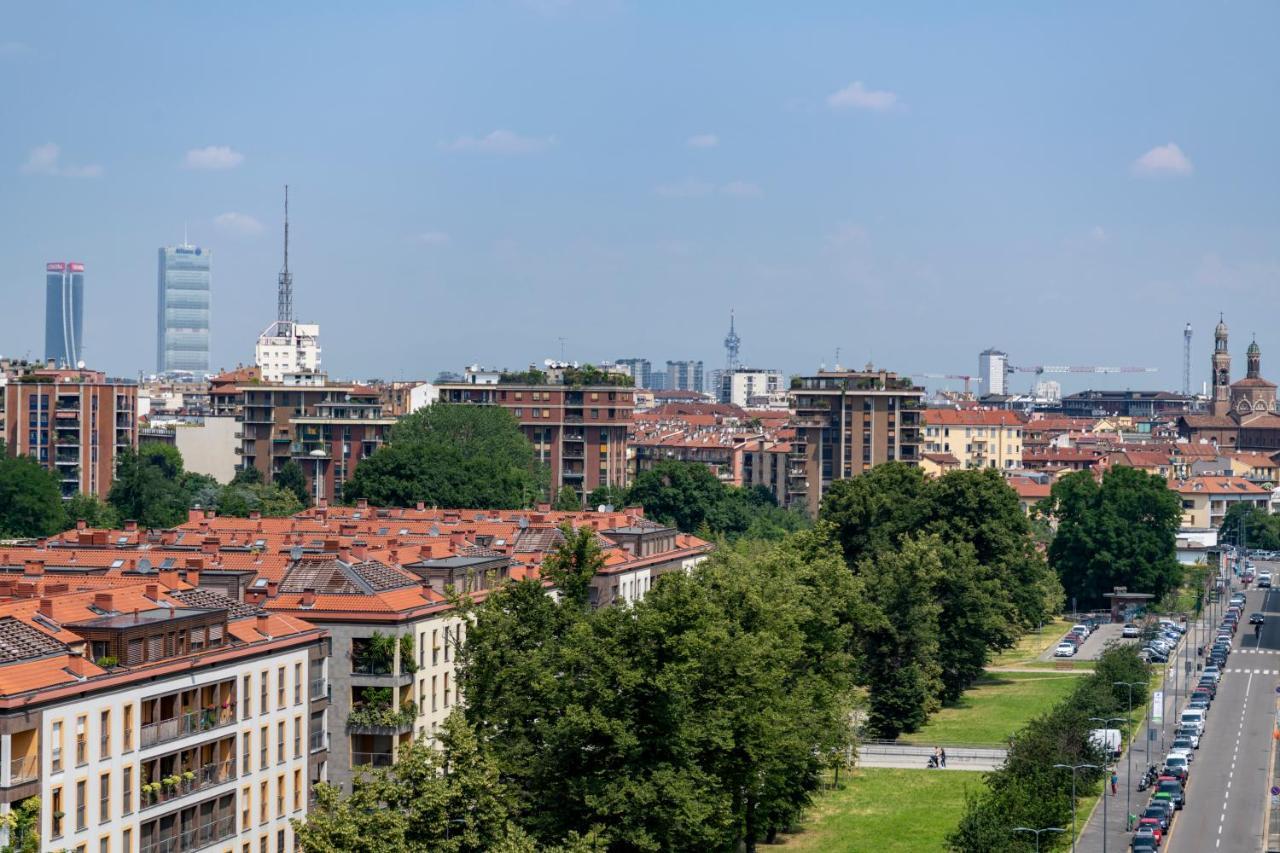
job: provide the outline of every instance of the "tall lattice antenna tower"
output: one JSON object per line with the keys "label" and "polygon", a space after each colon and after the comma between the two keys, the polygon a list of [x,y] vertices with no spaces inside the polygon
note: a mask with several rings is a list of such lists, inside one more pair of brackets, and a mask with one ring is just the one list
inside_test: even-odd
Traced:
{"label": "tall lattice antenna tower", "polygon": [[724,341],[724,346],[726,350],[727,360],[727,369],[730,374],[737,369],[739,365],[739,354],[741,341],[735,330],[735,319],[733,310],[731,308],[731,319],[730,330]]}
{"label": "tall lattice antenna tower", "polygon": [[1182,385],[1182,391],[1183,395],[1190,395],[1191,371],[1191,353],[1192,327],[1189,321],[1185,326],[1183,334],[1184,339],[1183,358]]}
{"label": "tall lattice antenna tower", "polygon": [[289,334],[293,323],[292,286],[292,277],[288,267],[288,252],[289,234],[288,211],[288,185],[285,185],[284,218],[284,260],[283,267],[278,277],[278,334]]}

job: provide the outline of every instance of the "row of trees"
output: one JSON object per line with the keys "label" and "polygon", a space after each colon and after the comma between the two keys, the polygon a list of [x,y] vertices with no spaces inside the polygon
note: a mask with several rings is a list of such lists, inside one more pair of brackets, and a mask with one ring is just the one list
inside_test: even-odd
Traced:
{"label": "row of trees", "polygon": [[[1087,736],[1098,725],[1088,719],[1126,716],[1131,708],[1141,708],[1146,698],[1149,671],[1132,646],[1115,646],[1101,654],[1093,674],[1083,678],[1073,692],[1048,712],[1030,721],[1011,741],[1007,762],[1002,768],[986,775],[986,786],[967,796],[964,816],[949,839],[950,848],[958,853],[996,853],[1027,850],[1027,841],[1013,834],[1012,827],[1069,827],[1072,817],[1072,772],[1053,768],[1055,764],[1106,766],[1102,756]],[[1097,793],[1104,771],[1084,769],[1076,775],[1076,796],[1084,797]]]}
{"label": "row of trees", "polygon": [[[309,851],[554,849],[681,850],[749,850],[795,821],[827,768],[848,759],[855,641],[868,617],[863,583],[847,570],[836,549],[817,531],[801,533],[780,544],[748,543],[727,547],[689,573],[664,576],[636,606],[592,610],[587,603],[589,582],[602,561],[593,533],[569,531],[566,542],[544,567],[560,594],[554,597],[535,579],[508,583],[473,608],[462,603],[470,623],[460,661],[460,688],[466,697],[465,720],[454,720],[446,732],[441,760],[454,780],[425,783],[418,763],[375,773],[348,800],[326,791],[298,836]],[[455,775],[460,747],[469,767],[484,765],[468,785]],[[388,802],[394,817],[377,811]]]}
{"label": "row of trees", "polygon": [[116,527],[125,519],[137,520],[143,527],[171,527],[186,521],[188,508],[198,505],[216,509],[220,514],[243,517],[256,510],[266,516],[287,516],[299,511],[306,505],[307,492],[302,469],[294,462],[288,462],[276,476],[274,484],[265,484],[256,468],[239,471],[230,484],[219,484],[214,478],[185,470],[180,452],[174,446],[158,443],[143,443],[137,451],[127,450],[119,455],[114,481],[105,502],[92,495],[77,494],[64,502],[57,476],[27,456],[8,457],[0,443],[0,537],[31,537],[51,535],[74,526],[79,519],[94,527]]}
{"label": "row of trees", "polygon": [[1032,539],[1029,523],[1014,493],[994,470],[955,471],[935,479],[925,478],[918,468],[890,462],[853,479],[832,483],[819,514],[856,579],[861,579],[872,618],[861,635],[858,679],[869,690],[868,728],[875,736],[889,738],[917,729],[939,705],[956,700],[981,674],[994,652],[1010,647],[1022,632],[1038,624],[1061,605],[1061,588]]}

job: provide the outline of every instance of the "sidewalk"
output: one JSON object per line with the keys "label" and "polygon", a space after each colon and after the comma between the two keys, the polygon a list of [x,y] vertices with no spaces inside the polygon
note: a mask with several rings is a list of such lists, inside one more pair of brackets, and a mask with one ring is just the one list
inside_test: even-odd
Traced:
{"label": "sidewalk", "polygon": [[[870,742],[859,745],[856,766],[866,768],[928,769],[928,760],[933,754],[933,746]],[[947,767],[943,770],[986,771],[995,770],[1004,763],[1008,751],[1001,748],[957,747],[944,745],[947,757]]]}

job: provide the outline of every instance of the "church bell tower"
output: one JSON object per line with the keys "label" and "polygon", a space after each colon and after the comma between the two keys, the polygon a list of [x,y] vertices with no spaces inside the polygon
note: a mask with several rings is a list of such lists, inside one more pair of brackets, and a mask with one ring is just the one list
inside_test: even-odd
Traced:
{"label": "church bell tower", "polygon": [[1228,414],[1231,410],[1230,371],[1231,358],[1228,349],[1228,328],[1220,314],[1220,320],[1215,329],[1211,369],[1212,388],[1211,405],[1211,414],[1217,416]]}

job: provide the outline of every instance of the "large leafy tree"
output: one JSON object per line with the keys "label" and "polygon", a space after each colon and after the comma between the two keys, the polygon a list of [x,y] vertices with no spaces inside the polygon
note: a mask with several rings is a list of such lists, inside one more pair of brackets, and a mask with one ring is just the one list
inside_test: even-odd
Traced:
{"label": "large leafy tree", "polygon": [[920,469],[900,463],[878,465],[860,476],[833,482],[824,496],[819,517],[834,526],[836,536],[850,565],[855,565],[865,558],[894,549],[903,536],[921,529],[930,515],[930,503],[926,495],[927,482]]}
{"label": "large leafy tree", "polygon": [[1274,515],[1257,506],[1242,502],[1234,502],[1229,507],[1219,530],[1219,542],[1226,544],[1241,545],[1250,548],[1266,550],[1280,550],[1280,516]]}
{"label": "large leafy tree", "polygon": [[1110,468],[1099,483],[1091,472],[1078,472],[1061,477],[1040,509],[1058,520],[1058,529],[1049,548],[1049,561],[1058,574],[1065,593],[1083,607],[1104,605],[1103,594],[1123,585],[1131,591],[1154,594],[1157,601],[1177,585],[1182,573],[1176,558],[1176,535],[1181,519],[1180,500],[1163,478],[1129,467]]}
{"label": "large leafy tree", "polygon": [[59,483],[55,475],[27,455],[9,456],[0,441],[0,536],[19,537],[30,537],[51,535],[63,529],[66,522]]}
{"label": "large leafy tree", "polygon": [[121,518],[137,520],[146,527],[172,527],[185,521],[190,496],[185,479],[182,458],[177,448],[161,443],[143,443],[137,451],[125,450],[118,457],[115,478],[108,496],[108,502]]}
{"label": "large leafy tree", "polygon": [[260,483],[246,484],[237,484],[233,483],[221,488],[218,492],[214,505],[220,515],[239,517],[247,517],[251,512],[258,511],[265,517],[286,517],[301,511],[303,505],[292,491],[277,486]]}
{"label": "large leafy tree", "polygon": [[546,470],[537,463],[532,446],[522,434],[513,415],[501,407],[436,403],[413,412],[397,423],[387,444],[367,459],[362,460],[343,490],[351,499],[366,498],[377,505],[402,506],[418,502],[458,508],[519,508],[531,505],[546,489]]}
{"label": "large leafy tree", "polygon": [[308,491],[304,473],[300,465],[296,460],[289,459],[273,477],[273,484],[281,489],[290,491],[303,507],[310,503],[311,497]]}
{"label": "large leafy tree", "polygon": [[82,520],[91,528],[116,528],[120,521],[118,514],[113,507],[96,496],[77,493],[63,503],[66,517],[65,527],[69,529]]}
{"label": "large leafy tree", "polygon": [[700,463],[666,460],[641,473],[626,497],[626,502],[642,506],[650,517],[673,525],[683,531],[708,536],[724,536],[731,539],[739,538],[776,539],[807,526],[807,519],[801,514],[778,507],[772,494],[762,486],[741,488],[723,484],[706,465]]}

